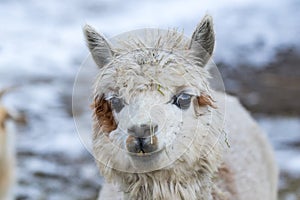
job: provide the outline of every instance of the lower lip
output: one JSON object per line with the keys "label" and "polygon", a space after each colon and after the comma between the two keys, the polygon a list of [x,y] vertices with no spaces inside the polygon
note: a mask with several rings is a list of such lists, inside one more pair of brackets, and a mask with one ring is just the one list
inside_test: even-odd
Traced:
{"label": "lower lip", "polygon": [[142,158],[145,157],[149,157],[158,155],[160,151],[161,152],[163,149],[164,148],[160,149],[156,151],[149,153],[134,153],[128,152],[130,156]]}

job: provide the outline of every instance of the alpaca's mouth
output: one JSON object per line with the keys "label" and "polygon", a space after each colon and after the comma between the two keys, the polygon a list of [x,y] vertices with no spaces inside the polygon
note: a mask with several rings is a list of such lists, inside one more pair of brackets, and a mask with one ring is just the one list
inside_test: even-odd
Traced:
{"label": "alpaca's mouth", "polygon": [[142,148],[140,151],[140,152],[137,153],[138,156],[146,156],[144,155],[148,154],[150,153],[146,153]]}
{"label": "alpaca's mouth", "polygon": [[128,152],[128,154],[132,157],[138,158],[142,158],[147,157],[147,158],[154,157],[158,156],[163,149],[160,149],[153,152],[146,152],[142,149],[137,153]]}
{"label": "alpaca's mouth", "polygon": [[140,152],[135,155],[141,157],[145,156],[149,156],[153,153],[147,153],[143,151],[145,150],[141,150]]}

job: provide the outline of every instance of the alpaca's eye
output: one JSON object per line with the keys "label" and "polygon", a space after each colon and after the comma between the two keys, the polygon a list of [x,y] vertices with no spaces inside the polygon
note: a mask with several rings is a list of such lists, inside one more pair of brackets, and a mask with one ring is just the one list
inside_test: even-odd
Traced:
{"label": "alpaca's eye", "polygon": [[112,97],[110,100],[112,107],[116,112],[120,112],[124,106],[124,103],[122,99],[117,97]]}
{"label": "alpaca's eye", "polygon": [[184,93],[183,93],[179,94],[180,95],[174,97],[173,104],[174,104],[180,108],[180,109],[184,109],[184,110],[189,108],[191,101],[191,95]]}

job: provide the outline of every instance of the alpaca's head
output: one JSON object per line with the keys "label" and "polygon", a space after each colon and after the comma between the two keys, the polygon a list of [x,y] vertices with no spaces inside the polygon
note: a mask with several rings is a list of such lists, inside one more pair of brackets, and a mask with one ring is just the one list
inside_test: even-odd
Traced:
{"label": "alpaca's head", "polygon": [[94,108],[94,133],[93,142],[95,156],[102,168],[103,174],[110,168],[123,171],[136,172],[143,172],[155,170],[162,168],[171,168],[176,160],[184,159],[192,164],[195,160],[204,159],[208,151],[207,147],[215,138],[210,138],[209,124],[211,119],[211,112],[214,108],[207,80],[209,76],[205,66],[210,58],[214,47],[214,35],[211,18],[206,15],[195,31],[190,41],[181,34],[174,31],[164,31],[150,30],[140,31],[138,36],[122,37],[123,41],[112,42],[106,39],[89,26],[84,27],[86,39],[93,58],[99,68],[99,73],[95,85],[93,110]]}

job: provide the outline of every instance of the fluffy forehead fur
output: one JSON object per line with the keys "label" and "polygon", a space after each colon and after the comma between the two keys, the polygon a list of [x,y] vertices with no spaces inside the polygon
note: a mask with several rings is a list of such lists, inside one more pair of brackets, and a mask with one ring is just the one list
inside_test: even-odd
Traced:
{"label": "fluffy forehead fur", "polygon": [[188,49],[189,42],[182,33],[178,33],[174,31],[159,32],[158,30],[153,34],[151,30],[145,31],[145,38],[130,38],[117,44],[117,48],[111,49],[114,53],[109,64],[100,69],[98,80],[96,83],[96,94],[102,93],[107,94],[114,92],[128,100],[132,96],[142,91],[155,90],[164,93],[172,93],[174,94],[185,87],[193,90],[196,95],[200,95],[201,92],[208,92],[208,88],[207,79],[209,76],[206,70],[202,66],[201,60],[196,59],[192,51]]}

